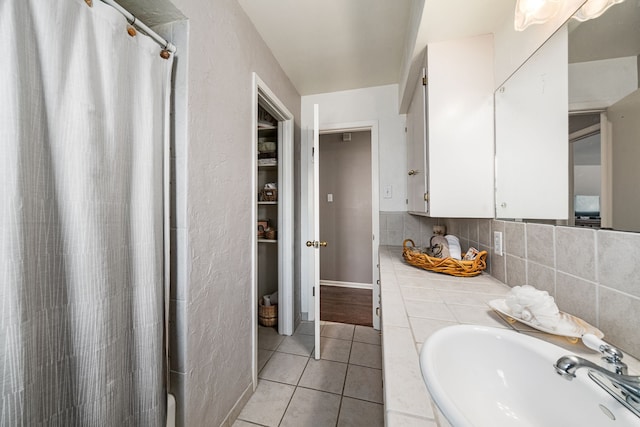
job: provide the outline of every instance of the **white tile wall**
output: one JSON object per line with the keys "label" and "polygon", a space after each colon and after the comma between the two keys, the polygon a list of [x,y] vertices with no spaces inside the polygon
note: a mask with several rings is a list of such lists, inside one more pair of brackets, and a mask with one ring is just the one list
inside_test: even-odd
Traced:
{"label": "white tile wall", "polygon": [[[402,239],[409,237],[415,240],[417,245],[427,245],[430,232],[425,236],[410,234],[415,228],[415,217],[419,220],[422,231],[434,224],[446,224],[449,233],[457,234],[467,245],[482,249],[488,249],[488,272],[496,279],[511,286],[528,284],[547,291],[555,298],[560,309],[583,318],[603,331],[607,340],[632,356],[640,357],[640,331],[636,326],[640,324],[640,233],[632,233],[508,221],[477,219],[436,219],[416,216],[412,219],[405,219],[410,214],[381,212],[381,219],[393,214],[396,229],[402,219],[402,235],[387,235],[386,245],[402,245]],[[503,231],[504,247],[504,256],[496,256],[492,250],[493,230]],[[393,319],[394,326],[398,324],[399,319]],[[381,229],[381,235],[385,236],[385,230]]]}

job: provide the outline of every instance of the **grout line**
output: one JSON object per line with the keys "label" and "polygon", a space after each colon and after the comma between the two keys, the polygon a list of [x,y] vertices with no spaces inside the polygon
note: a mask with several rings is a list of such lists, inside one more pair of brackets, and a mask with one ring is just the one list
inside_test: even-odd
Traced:
{"label": "grout line", "polygon": [[340,396],[340,401],[337,414],[335,426],[337,427],[340,419],[340,415],[342,410],[342,407],[344,396],[342,393]]}
{"label": "grout line", "polygon": [[[339,421],[344,397],[360,401],[382,406],[384,411],[384,403],[377,402],[357,397],[349,396],[344,395],[350,365],[368,369],[373,369],[382,372],[382,368],[375,368],[367,366],[350,363],[351,356],[354,342],[379,347],[379,351],[382,352],[381,345],[357,341],[355,341],[355,324],[351,340],[346,340],[338,338],[326,337],[327,338],[337,339],[350,342],[349,354],[346,363],[344,362],[321,358],[320,360],[324,360],[335,363],[339,363],[346,366],[345,374],[340,394],[314,388],[302,386],[300,382],[304,373],[311,362],[312,356],[307,356],[307,361],[295,385],[278,381],[258,377],[258,381],[265,381],[289,386],[294,388],[293,392],[279,421],[277,426],[281,425],[297,390],[299,388],[340,396],[340,401],[336,421],[336,426]],[[284,340],[284,338],[278,345],[275,350],[261,349],[271,352],[271,356],[267,359],[262,369],[264,369],[274,353],[288,354],[301,357],[306,357],[300,355],[283,352],[278,350]],[[240,420],[256,425],[261,425],[245,420]],[[384,386],[382,386],[382,392],[384,396]],[[379,336],[383,335],[379,331]],[[314,354],[312,349],[311,354]]]}

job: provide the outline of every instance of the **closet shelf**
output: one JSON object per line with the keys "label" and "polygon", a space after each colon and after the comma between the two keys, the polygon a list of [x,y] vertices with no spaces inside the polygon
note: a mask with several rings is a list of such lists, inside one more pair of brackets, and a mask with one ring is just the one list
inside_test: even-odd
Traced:
{"label": "closet shelf", "polygon": [[277,243],[277,240],[273,239],[267,239],[259,238],[258,241],[258,243]]}
{"label": "closet shelf", "polygon": [[279,203],[276,201],[258,201],[258,205],[276,205]]}
{"label": "closet shelf", "polygon": [[272,130],[277,129],[277,126],[267,122],[258,122],[258,124],[257,128],[259,131],[262,130]]}

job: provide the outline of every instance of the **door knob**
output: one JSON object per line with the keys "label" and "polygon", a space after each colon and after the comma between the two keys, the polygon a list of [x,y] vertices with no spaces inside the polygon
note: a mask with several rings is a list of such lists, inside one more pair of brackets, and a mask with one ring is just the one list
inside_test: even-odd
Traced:
{"label": "door knob", "polygon": [[408,175],[411,176],[415,175],[419,172],[417,170],[413,170],[413,169],[409,171],[408,170]]}
{"label": "door knob", "polygon": [[306,244],[307,247],[314,247],[316,248],[321,247],[325,247],[327,246],[327,242],[323,241],[322,242],[314,241],[307,241]]}

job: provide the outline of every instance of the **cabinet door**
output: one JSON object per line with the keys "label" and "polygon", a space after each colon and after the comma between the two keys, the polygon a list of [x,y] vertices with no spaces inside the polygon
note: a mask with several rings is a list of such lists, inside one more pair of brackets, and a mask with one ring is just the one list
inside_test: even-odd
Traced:
{"label": "cabinet door", "polygon": [[539,49],[496,93],[496,218],[547,219],[568,219],[568,211],[568,69],[567,32],[566,27],[560,30]]}
{"label": "cabinet door", "polygon": [[428,188],[428,181],[427,158],[428,154],[427,147],[426,108],[426,85],[424,84],[425,70],[423,69],[415,88],[412,100],[407,113],[407,181],[408,211],[418,213],[428,213],[428,203],[425,196]]}
{"label": "cabinet door", "polygon": [[443,217],[494,218],[494,109],[493,38],[490,34],[457,40],[432,43],[427,48],[428,78],[428,147],[430,216]]}

